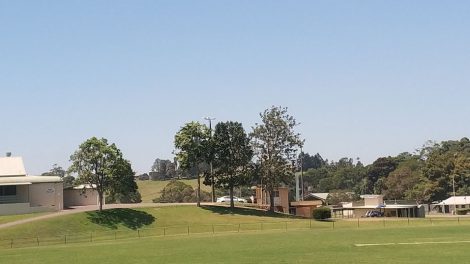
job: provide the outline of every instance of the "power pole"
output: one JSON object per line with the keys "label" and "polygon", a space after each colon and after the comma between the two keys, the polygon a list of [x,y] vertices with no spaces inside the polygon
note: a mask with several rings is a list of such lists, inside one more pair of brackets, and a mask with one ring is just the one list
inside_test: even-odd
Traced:
{"label": "power pole", "polygon": [[[210,167],[211,185],[211,198],[212,202],[216,202],[215,193],[214,178],[213,174],[212,155],[212,148],[211,146],[210,161]],[[215,118],[207,117],[203,118],[208,121],[209,121],[209,128],[210,136],[210,140],[212,140],[212,124],[211,126],[212,120],[215,120]]]}

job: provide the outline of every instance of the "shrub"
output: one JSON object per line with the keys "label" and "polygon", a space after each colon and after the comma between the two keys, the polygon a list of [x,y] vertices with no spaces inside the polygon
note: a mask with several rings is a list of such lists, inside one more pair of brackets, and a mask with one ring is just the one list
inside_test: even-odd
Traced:
{"label": "shrub", "polygon": [[457,209],[456,213],[458,214],[456,215],[467,215],[467,214],[469,210],[470,209]]}
{"label": "shrub", "polygon": [[[161,192],[161,196],[157,198],[153,199],[153,202],[158,203],[182,203],[195,202],[197,201],[196,190],[191,186],[180,181],[172,180],[167,184]],[[201,202],[210,201],[211,199],[210,193],[201,190]]]}
{"label": "shrub", "polygon": [[315,208],[312,213],[312,217],[317,220],[322,220],[326,219],[331,218],[331,209],[327,207],[322,207],[318,208]]}

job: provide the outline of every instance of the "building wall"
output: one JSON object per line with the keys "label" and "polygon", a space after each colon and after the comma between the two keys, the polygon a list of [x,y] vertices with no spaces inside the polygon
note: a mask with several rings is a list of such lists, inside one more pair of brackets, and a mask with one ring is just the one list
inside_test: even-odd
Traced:
{"label": "building wall", "polygon": [[13,203],[11,204],[0,204],[0,215],[7,215],[24,214],[31,213],[29,203]]}
{"label": "building wall", "polygon": [[98,205],[98,194],[96,190],[88,189],[84,190],[78,189],[68,189],[64,190],[64,207],[77,206]]}
{"label": "building wall", "polygon": [[62,210],[63,206],[63,186],[62,182],[58,183],[35,183],[29,186],[29,195],[30,205],[33,209],[31,210],[38,211],[36,210],[42,211],[46,211],[50,210],[55,211]]}

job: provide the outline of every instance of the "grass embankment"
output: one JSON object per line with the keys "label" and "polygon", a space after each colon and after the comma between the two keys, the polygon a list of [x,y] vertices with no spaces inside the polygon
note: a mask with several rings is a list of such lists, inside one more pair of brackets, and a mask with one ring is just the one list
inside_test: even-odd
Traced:
{"label": "grass embankment", "polygon": [[291,221],[301,221],[296,219],[286,219],[284,215],[275,214],[273,215],[263,211],[250,209],[238,208],[232,213],[227,207],[209,206],[204,206],[200,209],[195,206],[168,206],[170,207],[131,209],[112,209],[106,210],[100,213],[95,211],[68,215],[27,223],[12,227],[0,229],[0,239],[40,237],[50,237],[66,235],[97,233],[111,231],[134,231],[138,229],[153,229],[167,227],[166,234],[177,234],[186,231],[189,225],[191,233],[196,233],[207,232],[212,229],[212,225],[221,225],[214,227],[221,231],[235,228],[237,224],[243,224],[246,229],[251,224],[263,222],[268,223],[274,222]]}
{"label": "grass embankment", "polygon": [[[142,202],[146,202],[151,203],[154,198],[160,197],[160,193],[163,189],[163,188],[171,181],[168,180],[164,181],[136,181],[140,193],[142,198]],[[186,184],[190,185],[194,188],[197,188],[197,179],[193,179],[189,180],[178,180]],[[201,179],[201,189],[205,191],[210,192],[212,187],[202,184],[202,180]]]}
{"label": "grass embankment", "polygon": [[3,224],[16,221],[25,219],[32,218],[43,215],[50,214],[50,212],[46,213],[33,213],[29,214],[11,215],[0,216],[0,225]]}
{"label": "grass embankment", "polygon": [[[299,231],[271,231],[214,235],[210,234],[189,236],[178,236],[115,241],[58,246],[3,250],[0,255],[0,263],[18,264],[23,263],[58,263],[66,259],[69,264],[90,262],[97,263],[215,263],[372,263],[424,263],[428,264],[439,263],[467,263],[469,258],[468,247],[470,225],[460,226],[431,226],[418,228],[362,229],[310,229]],[[355,244],[376,243],[383,245],[359,247]],[[411,244],[386,244],[389,243],[407,243]],[[429,243],[421,244],[413,242]]]}

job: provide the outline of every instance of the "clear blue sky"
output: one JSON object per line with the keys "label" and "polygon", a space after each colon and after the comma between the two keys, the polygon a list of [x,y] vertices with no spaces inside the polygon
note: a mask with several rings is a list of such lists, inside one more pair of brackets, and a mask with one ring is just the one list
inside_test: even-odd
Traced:
{"label": "clear blue sky", "polygon": [[20,1],[0,0],[0,105],[2,113],[0,132],[0,156],[9,151],[24,157],[27,171],[34,175],[48,170],[55,163],[67,168],[69,157],[83,141],[92,136],[104,137],[117,144],[138,172],[147,172],[155,158],[170,158],[173,147],[173,136],[185,122],[211,115],[219,121],[234,120],[242,122],[248,131],[259,118],[258,113],[273,105],[286,106],[301,124],[297,129],[306,140],[305,150],[311,153],[319,152],[324,158],[359,157],[367,164],[379,157],[413,150],[429,140],[459,139],[470,134],[470,2],[464,1],[145,1]]}

